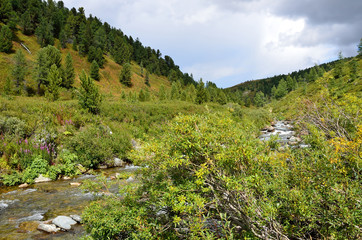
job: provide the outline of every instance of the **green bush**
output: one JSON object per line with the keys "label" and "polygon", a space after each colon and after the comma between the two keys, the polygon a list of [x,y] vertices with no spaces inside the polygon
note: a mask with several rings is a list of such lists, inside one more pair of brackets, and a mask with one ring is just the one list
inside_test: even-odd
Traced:
{"label": "green bush", "polygon": [[23,173],[23,179],[22,177],[23,182],[32,183],[33,183],[34,179],[38,177],[40,173],[41,174],[46,174],[49,168],[48,161],[44,159],[40,156],[36,156],[33,160],[29,168],[25,169],[25,170]]}
{"label": "green bush", "polygon": [[253,136],[256,128],[250,128],[248,123],[237,123],[225,114],[208,114],[203,116],[178,116],[172,122],[161,138],[151,139],[144,144],[141,150],[133,152],[131,159],[143,166],[138,176],[139,184],[127,186],[120,193],[128,193],[120,200],[116,195],[94,203],[84,212],[84,220],[87,229],[95,239],[117,238],[140,239],[145,236],[149,239],[243,239],[251,236],[263,239],[360,239],[361,210],[359,202],[362,191],[359,177],[361,162],[362,127],[359,128],[358,136],[352,140],[336,139],[332,142],[318,140],[317,147],[310,149],[297,149],[282,153],[272,151],[263,143]]}
{"label": "green bush", "polygon": [[126,154],[126,151],[130,149],[131,145],[129,136],[120,131],[113,131],[109,128],[101,125],[91,126],[87,127],[80,132],[66,143],[67,147],[73,151],[78,157],[79,163],[88,168],[96,168],[100,164],[105,163],[115,157],[119,157],[124,158]]}

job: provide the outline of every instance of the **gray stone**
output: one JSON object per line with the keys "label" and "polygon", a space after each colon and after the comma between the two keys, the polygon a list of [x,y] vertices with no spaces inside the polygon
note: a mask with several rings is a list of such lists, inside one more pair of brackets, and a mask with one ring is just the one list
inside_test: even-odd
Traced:
{"label": "gray stone", "polygon": [[106,169],[109,168],[105,165],[101,165],[100,164],[99,169]]}
{"label": "gray stone", "polygon": [[45,177],[41,174],[33,181],[36,183],[48,182],[53,181],[49,178]]}
{"label": "gray stone", "polygon": [[299,145],[298,144],[298,142],[294,141],[290,141],[289,140],[288,145],[293,146]]}
{"label": "gray stone", "polygon": [[118,158],[114,158],[114,167],[123,167],[125,164],[126,163],[122,160]]}
{"label": "gray stone", "polygon": [[276,131],[275,130],[275,128],[271,126],[269,126],[268,128],[267,126],[267,131],[270,132]]}
{"label": "gray stone", "polygon": [[65,216],[59,216],[54,219],[53,219],[52,223],[61,228],[66,230],[70,230],[71,229],[71,225],[73,225],[77,223],[77,222],[72,219],[72,218]]}
{"label": "gray stone", "polygon": [[38,225],[37,229],[40,230],[44,231],[48,233],[54,233],[59,231],[60,229],[55,226],[57,225],[53,224],[47,224],[41,223],[43,224]]}
{"label": "gray stone", "polygon": [[74,182],[70,183],[71,186],[75,186],[78,187],[82,184],[78,182]]}
{"label": "gray stone", "polygon": [[134,178],[132,176],[130,177],[126,180],[126,182],[130,182],[134,181]]}
{"label": "gray stone", "polygon": [[291,142],[301,142],[302,140],[298,137],[292,136],[290,139]]}
{"label": "gray stone", "polygon": [[25,183],[20,185],[19,184],[19,188],[26,188],[30,185],[26,183]]}
{"label": "gray stone", "polygon": [[81,220],[81,216],[77,215],[70,215],[71,218],[75,221],[79,223],[80,223],[82,219]]}

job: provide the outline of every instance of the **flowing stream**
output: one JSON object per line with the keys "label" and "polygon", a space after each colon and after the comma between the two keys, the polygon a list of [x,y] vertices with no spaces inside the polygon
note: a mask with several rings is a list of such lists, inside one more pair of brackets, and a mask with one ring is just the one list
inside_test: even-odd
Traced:
{"label": "flowing stream", "polygon": [[[50,182],[35,184],[23,189],[16,187],[0,187],[0,240],[5,240],[40,239],[77,239],[86,233],[80,224],[74,225],[70,231],[66,232],[61,231],[55,234],[49,234],[36,229],[40,221],[44,221],[55,218],[60,215],[68,216],[74,214],[81,215],[82,211],[95,196],[91,193],[87,193],[78,187],[69,185],[72,182],[81,182],[87,179],[95,179],[95,175],[81,175],[76,178],[71,180],[61,180]],[[134,172],[137,167],[129,166],[124,168],[116,168],[99,170],[107,176],[113,176],[117,173],[122,172]],[[112,191],[116,192],[117,188],[115,185]]]}

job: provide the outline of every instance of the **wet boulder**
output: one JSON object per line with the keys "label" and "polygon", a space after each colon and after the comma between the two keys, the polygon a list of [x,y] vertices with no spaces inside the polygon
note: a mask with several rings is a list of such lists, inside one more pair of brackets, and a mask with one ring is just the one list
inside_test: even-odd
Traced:
{"label": "wet boulder", "polygon": [[74,224],[78,223],[71,218],[66,216],[59,216],[54,219],[53,219],[52,223],[61,228],[62,229],[69,230],[71,229],[71,225],[76,225]]}
{"label": "wet boulder", "polygon": [[37,229],[48,233],[54,233],[59,231],[61,229],[57,228],[58,227],[54,224],[47,224],[43,223],[39,225],[38,225]]}

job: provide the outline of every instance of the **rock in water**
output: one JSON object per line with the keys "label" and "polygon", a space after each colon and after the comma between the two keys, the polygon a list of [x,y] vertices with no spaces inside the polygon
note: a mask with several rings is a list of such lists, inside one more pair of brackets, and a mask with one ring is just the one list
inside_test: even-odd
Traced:
{"label": "rock in water", "polygon": [[44,177],[41,173],[34,181],[35,181],[35,183],[47,182],[51,181],[53,181],[49,178]]}
{"label": "rock in water", "polygon": [[123,167],[125,164],[123,160],[122,162],[122,160],[118,158],[114,158],[114,167]]}
{"label": "rock in water", "polygon": [[75,221],[79,223],[81,222],[81,216],[77,215],[70,215],[71,218]]}
{"label": "rock in water", "polygon": [[44,231],[48,233],[52,233],[57,232],[61,229],[57,228],[55,224],[47,224],[41,223],[43,224],[38,225],[37,229],[40,230]]}
{"label": "rock in water", "polygon": [[134,181],[134,179],[131,175],[126,181],[126,182],[130,182]]}
{"label": "rock in water", "polygon": [[81,183],[77,182],[73,182],[69,184],[72,186],[77,186],[77,187],[81,185]]}
{"label": "rock in water", "polygon": [[19,184],[19,188],[26,188],[30,185],[26,183],[25,183],[20,185]]}
{"label": "rock in water", "polygon": [[65,216],[59,216],[55,218],[52,222],[52,223],[61,228],[66,230],[70,230],[71,229],[71,225],[73,225],[77,223],[77,222],[72,219],[72,218]]}

